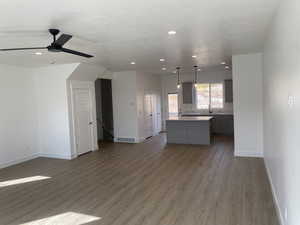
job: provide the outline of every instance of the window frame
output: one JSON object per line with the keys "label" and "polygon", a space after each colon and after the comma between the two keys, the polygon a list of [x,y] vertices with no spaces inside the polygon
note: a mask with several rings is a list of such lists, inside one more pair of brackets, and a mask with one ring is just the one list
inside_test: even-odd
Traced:
{"label": "window frame", "polygon": [[179,93],[177,92],[173,92],[171,93],[167,93],[167,111],[168,117],[170,117],[170,113],[169,100],[169,95],[177,95],[177,117],[179,114]]}
{"label": "window frame", "polygon": [[[225,95],[224,94],[224,82],[200,82],[202,83],[197,83],[197,85],[200,84],[208,84],[209,93],[208,102],[208,107],[207,109],[199,108],[198,105],[198,100],[197,87],[195,87],[195,96],[196,102],[195,100],[196,105],[196,109],[200,111],[206,111],[219,110],[223,110],[224,108]],[[222,85],[222,107],[212,107],[211,94],[211,88],[212,84],[218,84]]]}

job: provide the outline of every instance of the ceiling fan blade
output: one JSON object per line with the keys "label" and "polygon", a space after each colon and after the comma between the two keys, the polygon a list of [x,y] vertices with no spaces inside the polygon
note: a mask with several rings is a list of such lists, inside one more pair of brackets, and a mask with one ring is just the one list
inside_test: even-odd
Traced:
{"label": "ceiling fan blade", "polygon": [[0,51],[10,51],[25,50],[35,50],[42,49],[46,49],[46,47],[34,47],[32,48],[14,48],[4,49],[0,49]]}
{"label": "ceiling fan blade", "polygon": [[60,46],[62,46],[72,38],[72,35],[64,34],[63,34],[53,43]]}
{"label": "ceiling fan blade", "polygon": [[76,51],[64,48],[62,48],[61,51],[64,52],[72,54],[79,56],[85,57],[88,58],[94,57],[94,56],[83,53]]}

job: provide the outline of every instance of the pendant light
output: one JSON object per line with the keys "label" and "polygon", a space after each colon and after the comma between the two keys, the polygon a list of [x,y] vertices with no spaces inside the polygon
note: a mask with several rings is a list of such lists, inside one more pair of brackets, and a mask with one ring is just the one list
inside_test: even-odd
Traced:
{"label": "pendant light", "polygon": [[180,73],[179,75],[180,71],[180,67],[176,67],[177,73],[177,87],[179,90],[181,86],[180,81]]}
{"label": "pendant light", "polygon": [[194,86],[197,87],[197,78],[198,66],[195,65],[194,68],[195,73]]}

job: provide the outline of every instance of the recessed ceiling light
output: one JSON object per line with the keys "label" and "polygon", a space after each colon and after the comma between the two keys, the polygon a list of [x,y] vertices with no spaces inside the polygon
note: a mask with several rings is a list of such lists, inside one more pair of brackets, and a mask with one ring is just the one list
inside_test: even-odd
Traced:
{"label": "recessed ceiling light", "polygon": [[162,70],[166,70],[165,66],[164,68],[163,66]]}
{"label": "recessed ceiling light", "polygon": [[176,70],[172,72],[175,74],[178,72]]}
{"label": "recessed ceiling light", "polygon": [[171,35],[175,35],[176,33],[176,31],[175,30],[172,30],[168,31],[168,34]]}
{"label": "recessed ceiling light", "polygon": [[42,55],[42,53],[40,52],[36,52],[35,55]]}
{"label": "recessed ceiling light", "polygon": [[225,66],[225,69],[230,69],[230,67],[229,66]]}
{"label": "recessed ceiling light", "polygon": [[198,71],[201,71],[201,68],[198,68]]}
{"label": "recessed ceiling light", "polygon": [[194,58],[197,58],[197,56],[195,55],[191,56]]}
{"label": "recessed ceiling light", "polygon": [[137,64],[133,61],[133,62],[130,63],[133,65]]}
{"label": "recessed ceiling light", "polygon": [[226,62],[224,60],[222,63],[221,61],[221,65],[226,65]]}
{"label": "recessed ceiling light", "polygon": [[162,58],[161,57],[160,61],[163,62],[166,60]]}

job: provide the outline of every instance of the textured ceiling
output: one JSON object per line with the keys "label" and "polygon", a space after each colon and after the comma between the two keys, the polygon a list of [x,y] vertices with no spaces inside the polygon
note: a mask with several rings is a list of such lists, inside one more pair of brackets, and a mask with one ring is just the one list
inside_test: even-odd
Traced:
{"label": "textured ceiling", "polygon": [[[39,66],[51,63],[85,62],[95,64],[99,64],[113,71],[129,70],[134,69],[156,73],[171,73],[178,64],[185,70],[191,70],[194,64],[208,68],[217,65],[222,61],[230,62],[232,54],[248,53],[261,51],[267,28],[278,5],[278,0],[160,0],[132,0],[128,1],[120,0],[53,0],[49,1],[33,0],[0,0],[0,48],[21,47],[46,46],[52,41],[47,32],[47,28],[58,28],[65,33],[74,35],[73,39],[68,43],[66,47],[96,55],[94,59],[86,59],[62,53],[50,53],[43,51],[43,56],[36,56],[33,51],[13,52],[0,52],[0,63],[7,64],[30,66]],[[168,30],[176,30],[177,34],[173,36],[168,35]],[[165,62],[160,62],[159,58],[165,58]],[[166,72],[161,70],[163,66],[167,68]],[[131,65],[130,61],[135,61],[136,65]],[[197,55],[197,58],[192,58],[191,55]]]}

